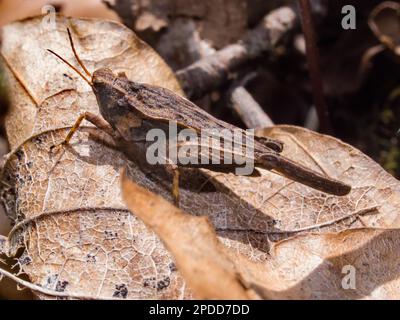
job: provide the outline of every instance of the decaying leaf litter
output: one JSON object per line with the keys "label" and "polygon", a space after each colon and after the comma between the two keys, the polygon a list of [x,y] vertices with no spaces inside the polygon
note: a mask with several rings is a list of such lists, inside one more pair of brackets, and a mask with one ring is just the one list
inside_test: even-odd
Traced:
{"label": "decaying leaf litter", "polygon": [[[124,176],[122,180],[123,193],[128,207],[138,215],[163,241],[168,249],[173,255],[178,266],[190,286],[198,297],[212,299],[258,298],[271,299],[352,299],[356,298],[395,299],[398,295],[399,282],[397,278],[399,261],[398,252],[398,230],[392,229],[367,228],[346,230],[336,233],[329,233],[300,235],[274,244],[267,259],[255,261],[224,241],[225,247],[218,239],[206,217],[195,217],[178,209],[160,197],[139,186]],[[343,280],[343,272],[345,266],[352,266],[360,272],[355,281],[357,282],[356,290],[344,290],[342,286]]]}
{"label": "decaying leaf litter", "polygon": [[[49,33],[35,40],[25,33],[24,26],[38,27],[40,18],[13,24],[3,29],[2,59],[8,69],[9,81],[15,84],[13,99],[14,113],[8,117],[7,134],[14,151],[8,159],[4,171],[8,212],[17,224],[8,239],[9,253],[14,254],[20,245],[26,249],[18,261],[31,282],[51,290],[76,297],[111,298],[185,298],[191,296],[171,257],[156,236],[133,215],[129,214],[120,197],[119,168],[128,163],[121,154],[88,138],[89,134],[98,135],[92,127],[82,128],[71,149],[67,149],[60,159],[53,159],[47,150],[56,141],[61,140],[82,109],[98,112],[95,101],[85,86],[70,71],[50,58],[44,51],[49,42],[70,61],[71,55],[63,27],[55,36],[59,43]],[[243,273],[248,269],[258,274],[246,264],[254,265],[261,279],[274,278],[274,273],[267,268],[271,241],[289,237],[288,241],[277,244],[278,248],[289,241],[295,246],[302,237],[320,237],[323,243],[325,232],[340,231],[352,227],[397,228],[398,182],[360,152],[334,139],[293,127],[276,127],[269,130],[269,134],[283,139],[290,157],[352,185],[354,190],[348,197],[339,200],[300,186],[264,170],[261,178],[236,177],[204,171],[201,185],[209,176],[219,191],[207,190],[199,193],[186,189],[182,190],[182,209],[194,215],[208,216],[222,242],[229,251],[241,257]],[[181,93],[173,74],[154,53],[124,28],[113,23],[71,19],[81,56],[90,69],[112,63],[114,71],[125,71],[129,78],[162,85]],[[272,297],[261,293],[260,286],[265,290],[276,289],[283,292],[289,287],[301,286],[305,277],[320,265],[310,264],[304,274],[294,275],[286,284],[282,279],[277,289],[261,281],[250,282],[251,289],[263,297]],[[168,198],[168,191],[129,163],[133,180]],[[41,77],[33,77],[24,68],[29,65],[38,74],[41,61],[52,70]],[[34,53],[44,57],[38,62],[35,55],[17,49],[21,47],[18,39],[26,39]],[[377,237],[378,231],[356,231],[367,239]],[[102,33],[92,31],[112,32],[114,39],[101,42]],[[349,247],[327,254],[334,256],[357,248]],[[384,286],[389,280],[385,276],[371,285]],[[7,38],[7,28],[12,28],[10,34],[22,36]],[[307,234],[292,238],[299,230]],[[369,291],[362,291],[359,296],[368,297]],[[307,233],[325,231],[321,236]],[[316,286],[322,279],[313,278]],[[343,152],[343,157],[337,157],[338,151]],[[43,79],[47,79],[47,86],[43,86]],[[330,293],[323,291],[319,297]],[[60,117],[53,117],[56,110]],[[122,47],[128,43],[131,48]]]}

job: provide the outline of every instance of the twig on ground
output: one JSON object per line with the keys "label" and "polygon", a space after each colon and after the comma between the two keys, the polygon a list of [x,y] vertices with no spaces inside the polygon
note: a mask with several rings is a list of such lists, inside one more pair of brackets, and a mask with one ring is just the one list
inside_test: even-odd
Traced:
{"label": "twig on ground", "polygon": [[321,131],[325,133],[331,133],[332,131],[329,119],[329,115],[324,96],[322,78],[320,67],[319,53],[316,44],[314,24],[312,19],[311,8],[309,0],[299,0],[299,3],[301,15],[302,26],[306,42],[306,50],[312,88],[314,98],[314,102],[317,112]]}
{"label": "twig on ground", "polygon": [[259,129],[273,126],[274,124],[270,117],[266,114],[262,108],[255,100],[249,92],[245,88],[246,83],[257,75],[253,73],[243,79],[239,84],[234,85],[234,89],[230,91],[229,96],[230,104],[247,128],[252,128]]}
{"label": "twig on ground", "polygon": [[8,238],[2,235],[0,235],[0,255],[3,255],[7,253],[8,249]]}
{"label": "twig on ground", "polygon": [[218,87],[227,79],[230,73],[243,63],[260,55],[265,52],[273,52],[276,48],[291,32],[297,24],[298,19],[293,9],[289,7],[283,7],[269,13],[256,28],[248,32],[242,40],[234,44],[227,46],[213,54],[206,57],[177,72],[176,75],[188,97],[192,99],[200,98],[209,92]]}

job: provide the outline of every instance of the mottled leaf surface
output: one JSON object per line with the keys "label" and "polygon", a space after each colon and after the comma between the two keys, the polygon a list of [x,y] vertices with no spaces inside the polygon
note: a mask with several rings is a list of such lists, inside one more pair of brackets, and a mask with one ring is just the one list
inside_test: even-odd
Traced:
{"label": "mottled leaf surface", "polygon": [[122,188],[125,201],[129,209],[133,212],[163,240],[167,248],[174,256],[177,266],[198,298],[203,299],[247,299],[251,297],[247,289],[241,281],[234,263],[226,253],[226,249],[219,241],[211,224],[206,217],[197,217],[186,213],[175,207],[171,203],[134,183],[125,175],[122,179]]}
{"label": "mottled leaf surface", "polygon": [[270,299],[398,299],[400,286],[399,272],[400,234],[398,229],[374,229],[370,228],[356,229],[333,233],[300,235],[278,243],[272,246],[269,256],[264,260],[254,261],[226,243],[223,247],[207,218],[195,217],[175,207],[169,202],[132,182],[125,176],[122,183],[123,192],[126,204],[141,219],[160,237],[174,257],[178,267],[196,297],[210,299],[255,299],[259,298]]}

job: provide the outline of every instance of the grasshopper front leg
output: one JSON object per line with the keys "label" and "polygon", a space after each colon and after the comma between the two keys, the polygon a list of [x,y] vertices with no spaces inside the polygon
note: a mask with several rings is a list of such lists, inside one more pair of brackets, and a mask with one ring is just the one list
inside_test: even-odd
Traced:
{"label": "grasshopper front leg", "polygon": [[177,166],[174,170],[173,182],[172,187],[172,193],[174,200],[174,204],[178,207],[179,207],[180,199],[179,182],[180,174],[179,169]]}
{"label": "grasshopper front leg", "polygon": [[173,164],[170,164],[166,165],[167,172],[169,172],[173,177],[171,189],[171,192],[175,206],[179,207],[180,199],[180,190],[179,186],[180,174],[179,168],[177,165]]}
{"label": "grasshopper front leg", "polygon": [[105,132],[117,141],[120,137],[113,129],[109,123],[101,117],[92,113],[88,112],[84,112],[84,113],[80,115],[68,133],[64,141],[59,144],[51,146],[51,150],[59,146],[63,146],[68,145],[73,136],[76,132],[82,123],[83,120],[86,120],[93,124],[96,127],[101,130]]}

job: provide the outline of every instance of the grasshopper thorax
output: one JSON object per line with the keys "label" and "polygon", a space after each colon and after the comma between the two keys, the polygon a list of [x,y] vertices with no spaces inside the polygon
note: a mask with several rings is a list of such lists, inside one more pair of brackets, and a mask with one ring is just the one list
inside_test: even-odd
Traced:
{"label": "grasshopper thorax", "polygon": [[113,73],[111,69],[105,68],[100,68],[93,72],[92,79],[91,78],[93,92],[95,93],[101,115],[111,124],[116,120],[114,118],[126,112],[121,104],[121,102],[125,100],[125,93],[121,85],[119,76]]}

